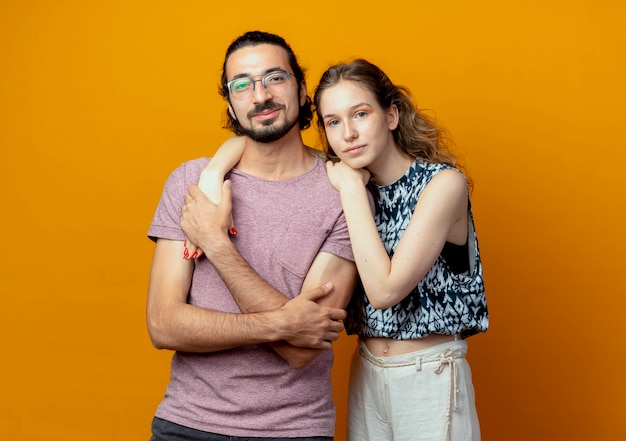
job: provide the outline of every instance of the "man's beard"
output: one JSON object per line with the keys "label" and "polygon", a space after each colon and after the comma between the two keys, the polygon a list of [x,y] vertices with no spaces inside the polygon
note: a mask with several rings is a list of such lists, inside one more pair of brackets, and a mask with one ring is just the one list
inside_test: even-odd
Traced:
{"label": "man's beard", "polygon": [[[298,123],[298,116],[292,121],[287,120],[284,124],[275,123],[275,119],[266,120],[262,122],[263,127],[259,128],[247,128],[240,125],[240,130],[242,134],[249,137],[256,142],[264,143],[268,143],[276,141],[280,139],[290,132],[293,127]],[[277,104],[272,101],[267,101],[265,104],[256,106],[252,111],[247,114],[247,116],[251,121],[255,114],[268,110],[279,109],[284,110],[285,106]]]}

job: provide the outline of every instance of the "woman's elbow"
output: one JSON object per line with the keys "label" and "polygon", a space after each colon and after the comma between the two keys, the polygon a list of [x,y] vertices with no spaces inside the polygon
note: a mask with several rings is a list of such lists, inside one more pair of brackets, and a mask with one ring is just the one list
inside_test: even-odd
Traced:
{"label": "woman's elbow", "polygon": [[378,310],[383,309],[385,309],[393,305],[389,305],[388,303],[381,300],[374,299],[370,299],[370,303],[373,308]]}
{"label": "woman's elbow", "polygon": [[299,348],[299,350],[293,351],[289,354],[284,354],[282,355],[285,360],[290,366],[292,368],[297,370],[302,369],[306,367],[319,355],[320,351],[318,350]]}
{"label": "woman's elbow", "polygon": [[386,292],[376,296],[368,296],[369,302],[373,308],[378,309],[386,309],[396,304],[402,299],[393,293],[389,292]]}
{"label": "woman's elbow", "polygon": [[309,361],[299,360],[290,360],[288,362],[291,368],[298,370],[305,368],[309,363]]}

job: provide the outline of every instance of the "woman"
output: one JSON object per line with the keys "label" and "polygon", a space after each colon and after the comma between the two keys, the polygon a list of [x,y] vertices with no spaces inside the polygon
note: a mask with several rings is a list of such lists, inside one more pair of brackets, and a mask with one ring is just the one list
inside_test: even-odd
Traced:
{"label": "woman", "polygon": [[[455,166],[455,159],[448,147],[445,132],[416,107],[408,90],[393,84],[384,72],[368,61],[359,59],[350,63],[335,65],[323,74],[314,96],[320,135],[325,142],[328,156],[327,171],[333,186],[340,192],[361,282],[352,299],[345,324],[348,333],[359,335],[359,343],[351,364],[348,436],[349,441],[410,440],[479,440],[480,436],[470,369],[466,359],[467,345],[465,338],[488,329],[488,313],[482,277],[482,269],[474,227],[466,177]],[[228,140],[228,148],[220,148],[200,183],[202,189],[216,188],[227,170],[237,162],[242,148],[238,140]],[[368,185],[376,202],[376,215],[372,218]]]}
{"label": "woman", "polygon": [[[353,297],[345,324],[348,332],[359,335],[359,346],[351,366],[349,409],[349,440],[478,440],[480,436],[470,369],[466,360],[467,343],[464,338],[487,329],[488,317],[480,260],[465,176],[455,166],[454,157],[447,148],[445,132],[415,106],[408,90],[393,84],[383,70],[364,60],[356,60],[351,63],[333,66],[323,74],[314,96],[320,134],[327,142],[329,161],[326,166],[333,186],[340,192],[356,261],[362,284]],[[366,186],[369,181],[377,203],[375,219],[371,218]]]}

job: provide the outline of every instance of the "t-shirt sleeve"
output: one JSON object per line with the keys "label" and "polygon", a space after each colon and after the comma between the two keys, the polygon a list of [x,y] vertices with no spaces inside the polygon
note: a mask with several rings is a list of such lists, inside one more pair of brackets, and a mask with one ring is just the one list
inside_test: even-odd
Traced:
{"label": "t-shirt sleeve", "polygon": [[[333,229],[319,251],[327,252],[351,261],[354,262],[354,257],[349,237],[349,233],[344,213],[342,211]],[[375,212],[375,207],[373,198],[368,189],[368,199],[373,217]]]}
{"label": "t-shirt sleeve", "polygon": [[354,258],[350,242],[346,220],[342,211],[334,227],[320,248],[320,252],[326,252],[351,261],[354,262]]}
{"label": "t-shirt sleeve", "polygon": [[174,240],[184,240],[185,236],[180,226],[181,211],[184,203],[184,197],[186,193],[187,187],[185,183],[185,165],[183,164],[171,173],[166,182],[163,191],[148,232],[148,236],[151,240],[155,241],[159,238]]}

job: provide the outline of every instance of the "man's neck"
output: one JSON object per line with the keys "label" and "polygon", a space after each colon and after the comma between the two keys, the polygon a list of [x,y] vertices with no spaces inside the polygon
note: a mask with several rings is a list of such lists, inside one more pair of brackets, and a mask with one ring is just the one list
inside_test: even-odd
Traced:
{"label": "man's neck", "polygon": [[287,180],[306,173],[314,167],[315,160],[303,142],[299,128],[297,126],[280,140],[269,143],[259,143],[247,137],[243,156],[235,168],[241,171],[256,177],[267,180]]}

